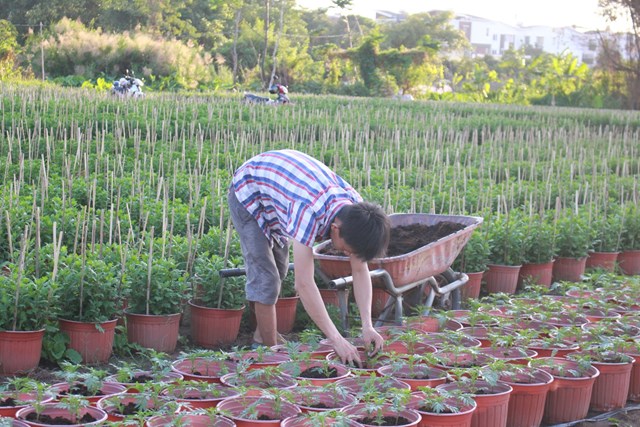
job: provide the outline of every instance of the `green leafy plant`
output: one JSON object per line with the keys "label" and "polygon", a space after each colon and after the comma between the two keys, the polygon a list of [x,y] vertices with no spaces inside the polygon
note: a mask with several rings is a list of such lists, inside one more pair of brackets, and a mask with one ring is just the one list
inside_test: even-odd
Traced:
{"label": "green leafy plant", "polygon": [[54,291],[54,287],[48,277],[44,276],[38,279],[34,279],[22,275],[18,268],[13,264],[8,264],[10,273],[0,275],[0,329],[10,331],[32,331],[44,328],[48,320],[55,318],[58,306],[57,296]]}
{"label": "green leafy plant", "polygon": [[128,311],[132,313],[158,315],[165,315],[178,313],[182,311],[183,302],[188,298],[189,292],[184,271],[179,270],[172,259],[157,257],[153,259],[145,254],[139,256],[133,256],[129,258],[126,267],[126,274]]}
{"label": "green leafy plant", "polygon": [[524,237],[523,260],[525,263],[538,264],[546,263],[551,261],[555,255],[554,237],[553,224],[544,216],[535,214],[529,217],[528,221],[523,222],[524,230]]}
{"label": "green leafy plant", "polygon": [[557,215],[561,215],[556,219],[555,228],[555,244],[557,251],[557,255],[561,257],[574,258],[579,258],[586,257],[589,251],[592,247],[592,232],[587,222],[582,215],[562,213],[556,212]]}
{"label": "green leafy plant", "polygon": [[477,230],[472,233],[472,234],[468,241],[454,262],[452,268],[457,271],[469,273],[480,272],[486,270],[487,262],[488,264],[491,250],[489,243],[484,233]]}
{"label": "green leafy plant", "polygon": [[439,414],[442,413],[459,413],[465,407],[473,407],[476,405],[472,394],[459,390],[445,390],[428,387],[418,387],[420,400],[418,404],[414,404],[415,408],[423,412],[427,412]]}
{"label": "green leafy plant", "polygon": [[519,217],[514,211],[502,215],[498,215],[491,220],[488,225],[487,237],[489,241],[490,248],[489,263],[501,265],[522,265],[523,255],[524,229],[522,226],[522,222]]}
{"label": "green leafy plant", "polygon": [[60,313],[67,320],[90,322],[103,322],[114,319],[118,313],[119,301],[118,287],[119,279],[117,275],[118,269],[95,257],[90,253],[83,255],[70,254],[62,258],[59,272],[56,278],[56,290],[60,304]]}
{"label": "green leafy plant", "polygon": [[640,250],[640,207],[633,204],[628,204],[623,210],[623,222],[621,238],[621,248],[625,250]]}
{"label": "green leafy plant", "polygon": [[593,233],[593,238],[592,247],[597,252],[618,252],[620,248],[624,223],[623,215],[616,209],[612,209],[612,211],[599,213],[590,225]]}
{"label": "green leafy plant", "polygon": [[222,278],[219,273],[222,269],[227,267],[222,256],[203,254],[196,257],[194,264],[194,273],[191,279],[194,291],[194,302],[199,305],[212,308],[231,309],[239,309],[245,304],[244,281],[244,277],[238,277]]}

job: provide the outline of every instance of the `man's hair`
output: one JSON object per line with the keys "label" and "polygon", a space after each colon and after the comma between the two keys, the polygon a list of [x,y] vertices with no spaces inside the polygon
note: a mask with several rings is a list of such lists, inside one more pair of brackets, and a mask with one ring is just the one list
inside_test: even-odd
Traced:
{"label": "man's hair", "polygon": [[345,241],[354,251],[356,256],[366,261],[385,255],[390,237],[390,222],[389,218],[380,206],[369,202],[362,202],[345,206],[338,212],[337,217],[341,222],[340,235]]}

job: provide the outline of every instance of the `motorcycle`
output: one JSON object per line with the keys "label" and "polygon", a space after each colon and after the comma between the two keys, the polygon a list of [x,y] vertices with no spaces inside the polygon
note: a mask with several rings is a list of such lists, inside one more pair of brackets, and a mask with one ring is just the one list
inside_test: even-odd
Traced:
{"label": "motorcycle", "polygon": [[143,80],[136,78],[133,73],[129,73],[129,70],[127,70],[124,76],[118,80],[114,81],[111,89],[111,93],[115,95],[122,96],[126,96],[134,98],[139,98],[145,95],[142,90],[144,84]]}
{"label": "motorcycle", "polygon": [[245,103],[252,104],[279,105],[291,103],[291,102],[288,96],[288,91],[287,87],[278,83],[274,83],[269,89],[269,93],[273,94],[277,94],[277,99],[272,99],[268,97],[264,97],[250,93],[245,93],[243,100]]}

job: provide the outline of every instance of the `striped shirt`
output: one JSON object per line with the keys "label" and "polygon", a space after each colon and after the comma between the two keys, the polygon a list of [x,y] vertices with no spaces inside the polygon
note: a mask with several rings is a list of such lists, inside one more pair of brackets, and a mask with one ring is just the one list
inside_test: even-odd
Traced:
{"label": "striped shirt", "polygon": [[267,238],[273,243],[284,245],[290,237],[310,248],[317,239],[329,238],[330,225],[338,212],[344,206],[362,201],[361,196],[344,180],[319,161],[303,153],[293,150],[281,150],[262,153],[246,161],[235,173],[232,180],[232,185],[239,201],[256,220]]}

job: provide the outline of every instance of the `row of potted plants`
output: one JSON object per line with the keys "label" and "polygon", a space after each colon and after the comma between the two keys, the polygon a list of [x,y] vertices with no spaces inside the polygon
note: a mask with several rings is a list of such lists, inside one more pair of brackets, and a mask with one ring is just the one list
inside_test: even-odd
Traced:
{"label": "row of potted plants", "polygon": [[[562,283],[551,289],[535,287],[516,297],[499,293],[475,303],[471,310],[447,311],[407,318],[404,325],[381,329],[387,338],[385,351],[373,357],[362,350],[366,366],[342,366],[322,343],[317,334],[305,333],[303,342],[267,349],[241,351],[237,349],[230,353],[207,351],[192,353],[170,363],[161,360],[155,364],[156,373],[148,387],[131,383],[131,372],[125,369],[110,378],[114,382],[125,381],[126,393],[155,389],[155,395],[168,395],[183,387],[195,393],[200,389],[191,382],[223,385],[237,390],[242,401],[227,404],[245,412],[231,416],[251,418],[245,409],[278,397],[289,402],[285,392],[270,392],[274,388],[296,392],[295,403],[321,398],[317,388],[343,386],[363,404],[353,415],[360,424],[371,425],[399,417],[397,412],[384,413],[392,406],[409,408],[407,393],[422,392],[418,400],[421,406],[429,402],[440,407],[439,413],[457,406],[461,413],[463,404],[455,404],[439,393],[457,390],[471,396],[475,404],[475,425],[493,426],[567,422],[583,418],[589,410],[604,412],[624,406],[627,400],[640,401],[640,373],[634,362],[640,355],[640,322],[637,279],[617,277],[603,274],[581,284]],[[522,421],[525,411],[517,404],[536,408],[535,414],[525,415],[538,421]],[[494,395],[500,396],[499,401],[490,404],[484,399]],[[72,370],[66,381],[81,378]],[[168,387],[164,381],[177,381],[176,388]],[[347,400],[344,406],[354,406],[353,399]],[[258,390],[270,389],[268,397]],[[169,377],[169,369],[180,376]],[[308,382],[309,386],[299,387],[302,381]],[[237,396],[225,396],[230,400]]]}

